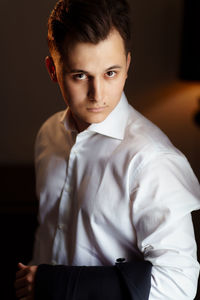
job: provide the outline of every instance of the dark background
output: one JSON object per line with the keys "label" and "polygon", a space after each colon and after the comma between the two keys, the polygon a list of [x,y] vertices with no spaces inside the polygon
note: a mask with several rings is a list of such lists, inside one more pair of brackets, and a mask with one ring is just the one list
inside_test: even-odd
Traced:
{"label": "dark background", "polygon": [[[0,139],[1,143],[0,154],[0,176],[1,188],[0,211],[0,226],[1,242],[0,253],[2,260],[1,300],[15,300],[13,285],[17,261],[27,262],[31,259],[34,234],[37,223],[37,200],[35,194],[35,180],[33,162],[34,158],[34,142],[37,131],[43,122],[52,114],[65,108],[60,93],[56,84],[51,83],[44,65],[44,59],[48,52],[46,41],[46,25],[48,16],[55,3],[55,0],[15,1],[2,0],[0,5],[1,63],[0,77],[1,81]],[[187,80],[196,79],[195,67],[191,67],[192,63],[197,67],[199,63],[198,49],[199,41],[198,13],[200,12],[200,0],[186,0],[187,10],[187,15],[184,11],[184,0],[131,0],[132,10],[133,30],[132,63],[126,88],[126,93],[132,105],[159,126],[169,136],[172,141],[187,157],[196,175],[200,180],[200,128],[194,121],[194,117],[198,110],[198,100],[200,96],[200,83]],[[200,245],[199,212],[195,212],[193,215],[197,241]],[[190,66],[190,75],[188,75],[188,66]],[[200,294],[195,298],[200,300]]]}

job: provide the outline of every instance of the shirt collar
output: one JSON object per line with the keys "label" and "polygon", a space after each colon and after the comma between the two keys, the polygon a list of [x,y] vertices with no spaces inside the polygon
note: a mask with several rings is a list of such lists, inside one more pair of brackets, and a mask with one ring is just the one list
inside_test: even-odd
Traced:
{"label": "shirt collar", "polygon": [[96,133],[114,138],[122,140],[124,138],[125,128],[127,123],[129,110],[128,107],[128,102],[126,97],[124,93],[122,93],[121,99],[117,105],[114,109],[103,122],[99,123],[94,123],[90,125],[87,129],[89,131],[98,132]]}
{"label": "shirt collar", "polygon": [[[128,118],[129,112],[129,105],[126,97],[123,91],[121,98],[119,102],[112,112],[111,112],[103,122],[91,124],[85,131],[94,132],[110,137],[122,140],[124,137],[125,130]],[[71,117],[70,116],[69,109],[68,109],[63,112],[63,113],[60,120],[67,130],[74,131],[78,132],[77,131],[73,121]]]}
{"label": "shirt collar", "polygon": [[73,131],[77,132],[77,130],[73,120],[71,116],[69,108],[68,108],[64,111],[63,112],[61,116],[60,121],[64,126],[66,130],[73,132]]}

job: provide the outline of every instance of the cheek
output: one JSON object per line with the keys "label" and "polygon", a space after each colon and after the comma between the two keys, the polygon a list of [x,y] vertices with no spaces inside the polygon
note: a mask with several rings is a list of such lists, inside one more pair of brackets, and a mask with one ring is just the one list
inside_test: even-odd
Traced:
{"label": "cheek", "polygon": [[65,100],[69,103],[74,103],[80,101],[81,97],[83,94],[83,89],[80,87],[81,86],[76,84],[71,81],[65,81],[67,82],[63,82],[62,87],[63,92]]}
{"label": "cheek", "polygon": [[123,76],[121,76],[117,79],[119,80],[116,80],[110,91],[113,95],[120,95],[122,92],[123,91],[126,80],[127,79]]}

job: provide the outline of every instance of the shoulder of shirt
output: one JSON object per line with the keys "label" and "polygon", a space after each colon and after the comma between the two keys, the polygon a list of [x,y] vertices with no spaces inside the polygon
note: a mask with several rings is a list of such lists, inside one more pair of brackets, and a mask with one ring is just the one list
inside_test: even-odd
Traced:
{"label": "shoulder of shirt", "polygon": [[157,126],[136,110],[130,105],[129,116],[124,137],[124,141],[129,143],[130,147],[134,147],[138,151],[147,151],[153,153],[169,153],[181,155],[183,154],[172,144],[170,140],[164,132]]}
{"label": "shoulder of shirt", "polygon": [[133,171],[134,180],[142,174],[150,174],[153,176],[165,176],[166,172],[178,178],[186,184],[189,190],[191,185],[195,191],[196,195],[200,196],[199,183],[185,155],[173,145],[167,136],[154,124],[130,106],[130,112],[124,140],[129,149],[129,153],[131,157],[131,168]]}
{"label": "shoulder of shirt", "polygon": [[62,119],[66,113],[66,110],[62,110],[64,111],[60,111],[56,113],[51,116],[43,123],[38,132],[38,137],[41,134],[45,133],[45,134],[52,131],[53,128],[54,132],[60,124]]}
{"label": "shoulder of shirt", "polygon": [[153,164],[159,164],[164,166],[169,163],[171,164],[177,163],[183,166],[190,166],[187,159],[183,153],[173,145],[165,133],[149,120],[131,106],[130,105],[129,115],[124,138],[123,143],[124,147],[126,147],[129,157],[132,162],[131,164],[135,171],[134,173],[137,173],[145,167],[149,167]]}

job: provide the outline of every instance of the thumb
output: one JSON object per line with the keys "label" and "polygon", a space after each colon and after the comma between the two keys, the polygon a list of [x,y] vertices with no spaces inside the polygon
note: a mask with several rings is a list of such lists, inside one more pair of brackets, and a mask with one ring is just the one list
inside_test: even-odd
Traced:
{"label": "thumb", "polygon": [[22,262],[18,263],[18,268],[22,270],[26,268],[27,268],[27,266],[23,264],[21,263]]}

